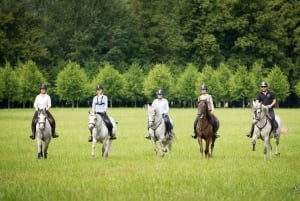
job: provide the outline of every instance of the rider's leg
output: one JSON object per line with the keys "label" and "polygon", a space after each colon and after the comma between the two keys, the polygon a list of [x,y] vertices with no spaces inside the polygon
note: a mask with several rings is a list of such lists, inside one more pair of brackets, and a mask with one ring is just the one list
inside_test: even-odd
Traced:
{"label": "rider's leg", "polygon": [[110,135],[110,139],[113,140],[117,139],[115,135],[115,133],[114,135],[112,131],[113,127],[113,126],[110,120],[110,119],[106,113],[102,113],[101,115],[108,129],[109,135]]}
{"label": "rider's leg", "polygon": [[38,116],[37,110],[34,114],[34,116],[33,116],[31,125],[32,133],[29,137],[33,140],[35,139],[36,126],[37,120],[37,114]]}
{"label": "rider's leg", "polygon": [[46,111],[49,122],[51,126],[52,132],[52,137],[55,138],[59,137],[59,134],[58,136],[55,130],[56,128],[56,123],[54,118],[50,112],[48,111]]}
{"label": "rider's leg", "polygon": [[272,108],[270,109],[269,110],[269,114],[271,118],[272,129],[275,134],[275,137],[277,137],[276,129],[277,130],[278,129],[278,125],[275,118],[275,114],[273,108]]}
{"label": "rider's leg", "polygon": [[216,117],[213,115],[212,115],[213,129],[214,136],[217,138],[221,136],[217,134],[218,123]]}
{"label": "rider's leg", "polygon": [[164,122],[165,120],[166,129],[166,133],[168,133],[170,137],[173,137],[173,131],[172,133],[173,125],[171,123],[170,119],[168,115],[169,114],[163,114]]}
{"label": "rider's leg", "polygon": [[196,132],[196,128],[198,120],[200,116],[198,115],[197,115],[194,121],[194,128],[193,126],[194,130],[194,134],[193,132],[192,136],[195,140],[197,137]]}
{"label": "rider's leg", "polygon": [[252,138],[254,129],[254,124],[252,123],[250,132],[246,134],[247,137]]}

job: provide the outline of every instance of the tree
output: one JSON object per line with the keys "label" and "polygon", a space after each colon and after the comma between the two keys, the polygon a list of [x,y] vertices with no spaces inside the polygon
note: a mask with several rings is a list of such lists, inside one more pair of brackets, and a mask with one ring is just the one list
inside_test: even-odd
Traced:
{"label": "tree", "polygon": [[39,92],[39,87],[42,83],[46,84],[47,83],[45,78],[38,68],[37,69],[36,63],[32,61],[29,61],[25,63],[18,63],[16,71],[16,73],[18,77],[18,91],[17,100],[21,103],[23,103],[23,107],[25,107],[25,102],[30,102],[30,106],[38,92]]}
{"label": "tree", "polygon": [[119,72],[119,71],[114,68],[115,67],[108,63],[105,63],[104,67],[99,72],[95,77],[92,82],[93,84],[93,88],[98,85],[102,85],[104,88],[104,92],[108,97],[110,101],[110,107],[114,106],[113,105],[113,100],[116,101],[120,100],[124,92],[124,88],[125,82],[124,77]]}
{"label": "tree", "polygon": [[276,96],[277,104],[279,107],[279,101],[284,101],[290,93],[290,85],[289,85],[287,76],[285,75],[284,74],[277,65],[275,65],[270,72],[267,77],[267,81],[269,85],[270,90],[274,92]]}
{"label": "tree", "polygon": [[252,84],[248,84],[252,82],[246,67],[244,66],[239,66],[237,70],[230,80],[230,94],[232,98],[232,100],[236,100],[237,101],[242,100],[242,104],[244,108],[246,105],[245,101],[247,100],[245,99],[251,99],[251,97],[253,89],[253,85]]}
{"label": "tree", "polygon": [[29,60],[40,60],[48,57],[48,51],[41,39],[44,37],[44,31],[41,26],[42,24],[42,19],[35,13],[28,10],[29,2],[24,0],[14,1],[4,0],[4,2],[1,2],[0,11],[0,53],[0,65],[7,61],[13,65],[17,64],[18,60],[25,62]]}
{"label": "tree", "polygon": [[16,97],[18,93],[18,83],[15,71],[14,71],[9,62],[5,62],[5,67],[0,69],[1,73],[1,79],[4,86],[2,91],[3,97],[3,98],[7,99],[7,108],[10,108],[11,106],[10,104],[11,102],[16,100]]}
{"label": "tree", "polygon": [[125,87],[125,91],[124,96],[129,100],[133,101],[134,103],[134,107],[136,107],[137,101],[142,100],[144,96],[143,95],[143,86],[144,76],[143,71],[140,65],[136,63],[133,63],[130,67],[128,71],[124,74],[125,84],[124,89]]}
{"label": "tree", "polygon": [[230,79],[232,75],[232,73],[228,67],[223,63],[222,62],[214,72],[212,80],[214,81],[214,86],[213,84],[212,92],[210,92],[214,94],[214,101],[218,103],[220,101],[222,101],[224,103],[230,101]]}
{"label": "tree", "polygon": [[69,62],[65,68],[65,69],[60,72],[57,77],[56,84],[56,92],[60,99],[63,100],[71,101],[72,103],[72,108],[74,108],[74,103],[76,103],[76,107],[78,107],[78,102],[85,100],[88,96],[88,79],[84,69],[81,68],[79,64],[73,62]]}
{"label": "tree", "polygon": [[177,98],[182,101],[186,101],[190,102],[190,106],[193,107],[194,105],[194,100],[196,99],[195,94],[195,83],[197,83],[197,81],[199,73],[197,70],[197,68],[192,64],[188,64],[187,67],[183,73],[179,78],[177,81],[176,88],[177,93]]}
{"label": "tree", "polygon": [[147,100],[152,100],[155,95],[155,93],[158,89],[162,89],[165,90],[167,96],[171,98],[173,98],[173,90],[174,82],[171,73],[165,64],[157,64],[152,68],[154,69],[150,70],[144,81],[144,89],[143,91],[144,95],[149,99]]}

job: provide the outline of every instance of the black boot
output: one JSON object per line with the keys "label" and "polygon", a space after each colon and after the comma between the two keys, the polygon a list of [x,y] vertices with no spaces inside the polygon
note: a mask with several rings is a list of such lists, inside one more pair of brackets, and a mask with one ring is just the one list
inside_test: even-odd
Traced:
{"label": "black boot", "polygon": [[52,138],[56,138],[60,136],[56,134],[58,133],[54,132],[52,134]]}
{"label": "black boot", "polygon": [[109,133],[111,141],[112,140],[116,140],[117,139],[115,135],[115,134],[112,133],[112,129],[113,128],[109,129]]}
{"label": "black boot", "polygon": [[252,124],[250,132],[246,134],[246,137],[252,138],[254,129],[254,124]]}
{"label": "black boot", "polygon": [[33,141],[35,138],[35,133],[34,132],[29,136]]}
{"label": "black boot", "polygon": [[90,135],[88,139],[88,142],[92,142],[93,138],[92,140],[92,135]]}
{"label": "black boot", "polygon": [[151,139],[150,135],[146,136],[145,138],[150,140]]}

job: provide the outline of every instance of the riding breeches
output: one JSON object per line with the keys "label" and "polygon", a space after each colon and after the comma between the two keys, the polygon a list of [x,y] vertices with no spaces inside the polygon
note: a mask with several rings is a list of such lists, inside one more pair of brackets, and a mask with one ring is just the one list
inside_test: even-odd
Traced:
{"label": "riding breeches", "polygon": [[168,115],[169,114],[162,114],[162,116],[164,120],[166,127],[166,132],[170,133],[172,131],[173,127],[173,126]]}
{"label": "riding breeches", "polygon": [[110,119],[107,114],[106,112],[101,113],[99,112],[96,113],[99,114],[102,118],[105,123],[105,124],[107,127],[110,135],[112,135],[112,130],[113,126],[111,121],[110,120]]}

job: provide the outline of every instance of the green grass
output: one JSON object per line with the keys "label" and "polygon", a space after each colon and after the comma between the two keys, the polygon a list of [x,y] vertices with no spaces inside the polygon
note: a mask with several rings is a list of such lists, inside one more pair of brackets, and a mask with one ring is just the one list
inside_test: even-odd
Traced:
{"label": "green grass", "polygon": [[68,200],[164,200],[228,200],[232,201],[251,200],[300,200],[300,158],[299,154],[300,140],[300,123],[299,118],[300,110],[279,109],[275,111],[281,118],[283,126],[290,128],[288,133],[282,135],[280,143],[280,151],[281,155],[270,160],[264,161],[262,152],[263,142],[258,140],[257,151],[251,152],[251,139],[244,137],[250,127],[251,119],[251,113],[249,109],[217,109],[216,112],[221,124],[219,132],[221,138],[217,139],[214,152],[214,157],[210,159],[200,159],[198,142],[190,137],[196,112],[196,109],[171,109],[170,115],[174,121],[177,140],[173,147],[173,154],[171,159],[166,158],[155,158],[151,142],[143,138],[147,135],[146,127],[147,121],[145,109],[118,108],[110,109],[108,113],[118,121],[118,139],[113,141],[112,148],[108,159],[101,158],[100,145],[98,145],[95,159],[91,159],[91,144],[86,141],[89,135],[87,127],[88,108],[80,109],[59,109],[53,108],[52,112],[57,122],[57,127],[60,137],[51,141],[47,160],[37,160],[37,146],[35,141],[29,139],[30,129],[30,123],[33,111],[28,109],[24,110],[18,109],[0,110],[0,200],[57,200],[61,201]]}

